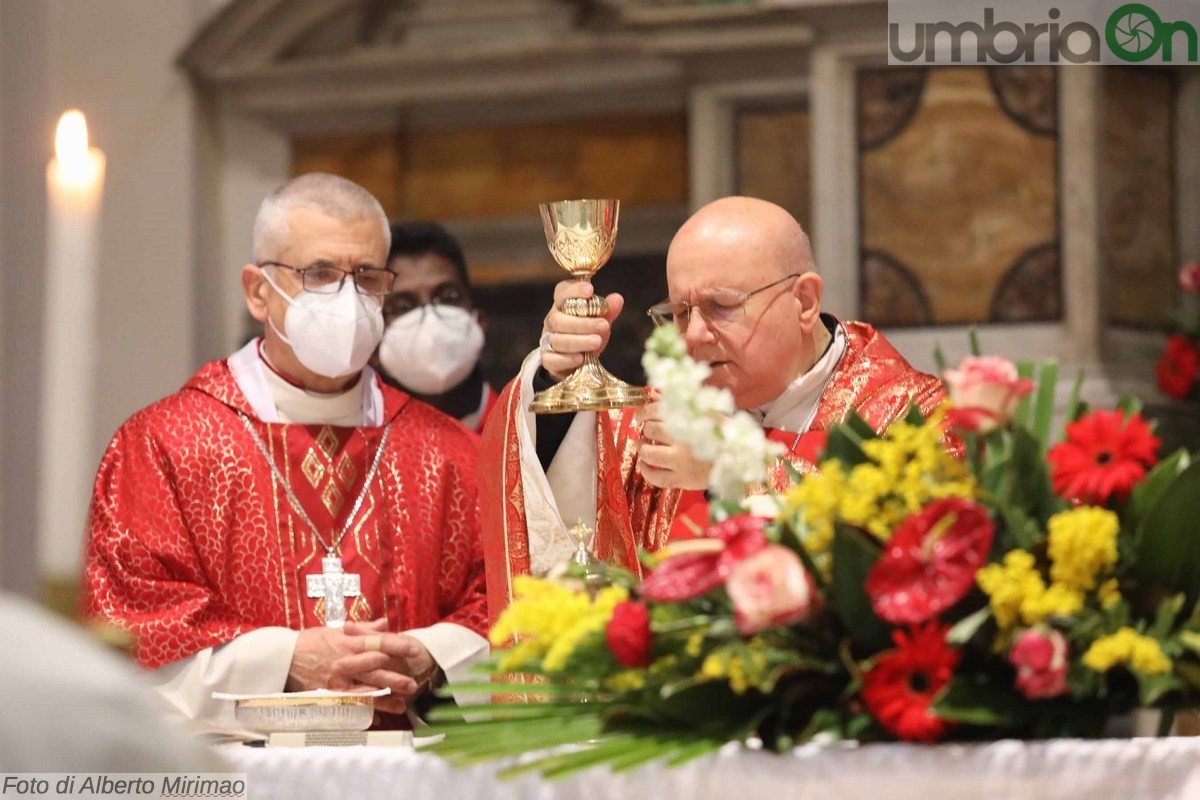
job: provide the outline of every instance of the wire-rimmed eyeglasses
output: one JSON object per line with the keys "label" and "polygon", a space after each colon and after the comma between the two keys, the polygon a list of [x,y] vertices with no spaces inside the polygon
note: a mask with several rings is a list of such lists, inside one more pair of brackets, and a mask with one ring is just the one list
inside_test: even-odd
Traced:
{"label": "wire-rimmed eyeglasses", "polygon": [[718,326],[730,324],[744,317],[746,302],[752,297],[784,282],[799,277],[801,273],[793,273],[766,285],[750,291],[723,289],[701,297],[694,304],[683,301],[674,303],[665,302],[654,305],[647,312],[656,326],[674,324],[681,330],[686,330],[689,323],[692,309],[697,309],[707,323]]}

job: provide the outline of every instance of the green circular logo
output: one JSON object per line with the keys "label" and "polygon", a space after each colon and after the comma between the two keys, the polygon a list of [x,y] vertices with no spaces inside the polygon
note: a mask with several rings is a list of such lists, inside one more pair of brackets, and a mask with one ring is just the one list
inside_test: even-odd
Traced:
{"label": "green circular logo", "polygon": [[1109,16],[1105,29],[1105,37],[1110,50],[1121,59],[1130,62],[1142,62],[1152,57],[1158,52],[1161,42],[1161,17],[1151,8],[1141,3],[1130,3],[1120,7]]}

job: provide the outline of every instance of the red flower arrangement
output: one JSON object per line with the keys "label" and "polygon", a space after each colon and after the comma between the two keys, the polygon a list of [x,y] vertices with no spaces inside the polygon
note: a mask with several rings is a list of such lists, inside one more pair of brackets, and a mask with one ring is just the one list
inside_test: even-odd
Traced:
{"label": "red flower arrangement", "polygon": [[931,743],[943,737],[951,724],[931,712],[931,707],[951,679],[961,657],[959,652],[946,644],[945,637],[948,628],[932,622],[906,632],[899,630],[892,632],[896,648],[877,657],[872,667],[864,673],[861,697],[867,709],[883,728],[903,740]]}
{"label": "red flower arrangement", "polygon": [[1152,434],[1150,425],[1137,413],[1127,417],[1122,410],[1097,410],[1066,426],[1066,439],[1049,450],[1047,458],[1051,465],[1051,478],[1054,491],[1064,498],[1103,505],[1112,497],[1125,498],[1134,485],[1145,477],[1147,469],[1155,464],[1160,440]]}
{"label": "red flower arrangement", "polygon": [[1184,265],[1178,273],[1177,282],[1181,295],[1180,304],[1173,315],[1176,333],[1168,337],[1165,351],[1156,365],[1157,383],[1163,394],[1177,400],[1200,396],[1200,311],[1200,263],[1193,261]]}
{"label": "red flower arrangement", "polygon": [[865,587],[876,615],[892,624],[917,624],[933,619],[963,598],[973,587],[976,573],[985,562],[993,541],[994,525],[985,508],[971,501],[956,497],[934,501],[919,512],[908,517],[893,534],[868,577]]}
{"label": "red flower arrangement", "polygon": [[1166,349],[1156,368],[1158,385],[1164,394],[1175,399],[1185,399],[1191,394],[1196,385],[1197,377],[1200,373],[1200,350],[1192,340],[1185,336],[1176,334],[1168,337]]}

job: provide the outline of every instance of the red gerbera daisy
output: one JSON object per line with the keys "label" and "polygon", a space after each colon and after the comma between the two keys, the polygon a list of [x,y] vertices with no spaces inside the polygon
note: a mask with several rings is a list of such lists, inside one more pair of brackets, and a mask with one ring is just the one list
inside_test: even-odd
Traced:
{"label": "red gerbera daisy", "polygon": [[899,630],[892,632],[897,649],[883,653],[876,658],[874,666],[863,675],[864,684],[860,694],[866,708],[885,730],[906,741],[934,742],[943,737],[952,723],[938,717],[930,711],[930,707],[950,680],[960,660],[960,653],[946,644],[945,635],[948,628],[933,622],[904,632]]}
{"label": "red gerbera daisy", "polygon": [[1173,335],[1168,338],[1166,348],[1156,367],[1158,387],[1167,395],[1176,399],[1184,399],[1190,394],[1200,373],[1200,351],[1189,338],[1181,335]]}
{"label": "red gerbera daisy", "polygon": [[1052,466],[1051,477],[1055,492],[1064,498],[1103,505],[1112,495],[1122,499],[1145,476],[1147,468],[1155,463],[1160,440],[1153,435],[1149,424],[1137,413],[1127,417],[1122,410],[1100,411],[1090,413],[1066,426],[1067,439],[1051,448],[1046,457]]}
{"label": "red gerbera daisy", "polygon": [[934,618],[964,597],[973,587],[976,573],[984,563],[992,544],[994,525],[986,510],[972,501],[955,497],[935,501],[917,513],[909,516],[897,529],[869,574],[865,588],[877,616],[892,624],[918,624]]}

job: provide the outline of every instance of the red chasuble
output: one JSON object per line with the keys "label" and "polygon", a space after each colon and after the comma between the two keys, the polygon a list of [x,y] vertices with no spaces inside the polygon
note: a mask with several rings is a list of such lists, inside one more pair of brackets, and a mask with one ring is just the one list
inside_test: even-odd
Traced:
{"label": "red chasuble", "polygon": [[[85,613],[130,630],[136,637],[137,661],[153,669],[267,625],[299,629],[324,624],[323,599],[307,597],[306,576],[320,574],[325,550],[287,496],[242,420],[246,416],[325,542],[335,541],[349,519],[350,525],[338,549],[346,573],[361,575],[362,595],[347,599],[347,619],[363,621],[385,616],[395,632],[449,621],[486,635],[486,601],[476,493],[477,440],[458,423],[384,384],[384,426],[355,428],[263,422],[257,418],[223,360],[206,365],[179,392],[134,415],[118,431],[101,461],[89,516],[85,584]],[[391,427],[378,470],[356,515],[349,517],[384,437],[385,425]]]}
{"label": "red chasuble", "polygon": [[[597,488],[597,530],[593,549],[598,558],[641,572],[636,555],[640,549],[655,551],[671,539],[692,535],[685,518],[703,526],[707,519],[707,504],[701,491],[662,490],[646,484],[636,469],[640,426],[634,422],[632,409],[597,414],[598,483]],[[824,391],[809,431],[803,435],[770,430],[769,436],[787,446],[791,463],[802,472],[814,471],[829,428],[843,420],[852,409],[880,432],[914,405],[928,415],[945,397],[940,379],[915,370],[881,334],[865,323],[846,322],[846,352]],[[516,427],[519,393],[515,380],[502,392],[499,411],[484,432],[481,455],[480,494],[490,613],[493,620],[511,599],[512,576],[530,572],[530,558]],[[785,489],[789,478],[782,462],[773,469],[769,478],[775,489]]]}

